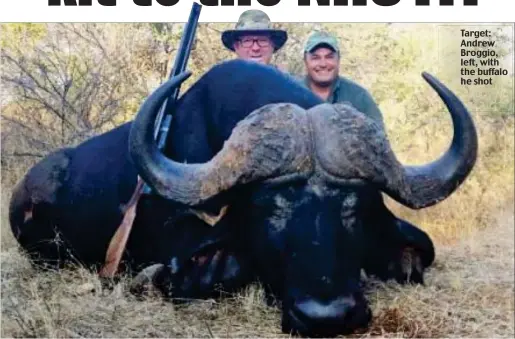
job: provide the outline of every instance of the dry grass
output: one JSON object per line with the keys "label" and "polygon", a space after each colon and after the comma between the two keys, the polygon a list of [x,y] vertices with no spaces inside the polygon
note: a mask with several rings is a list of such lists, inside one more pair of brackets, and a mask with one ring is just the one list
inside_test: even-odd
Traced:
{"label": "dry grass", "polygon": [[[188,305],[175,305],[163,301],[152,291],[139,300],[128,292],[129,280],[123,280],[111,289],[102,286],[98,277],[80,268],[61,272],[36,273],[14,246],[1,254],[2,321],[1,337],[266,337],[287,336],[280,332],[280,310],[266,304],[263,289],[256,285],[251,286],[241,293],[218,301],[212,300],[194,302]],[[401,286],[395,283],[370,282],[367,292],[374,315],[373,322],[367,332],[355,334],[354,337],[514,337],[514,239],[513,206],[497,217],[497,223],[486,230],[480,231],[452,246],[438,246],[436,263],[428,273],[426,286]]]}
{"label": "dry grass", "polygon": [[501,214],[498,218],[499,224],[463,240],[453,246],[441,247],[437,248],[437,259],[427,277],[426,286],[403,287],[396,284],[380,284],[370,295],[376,317],[367,335],[374,334],[385,336],[422,337],[514,337],[514,244],[513,207],[510,212]]}

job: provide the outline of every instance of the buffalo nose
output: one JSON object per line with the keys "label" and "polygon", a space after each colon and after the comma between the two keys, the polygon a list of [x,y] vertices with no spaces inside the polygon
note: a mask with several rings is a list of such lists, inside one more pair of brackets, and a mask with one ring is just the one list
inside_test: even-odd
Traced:
{"label": "buffalo nose", "polygon": [[296,301],[290,309],[283,313],[283,332],[292,333],[313,337],[329,337],[341,334],[347,334],[361,327],[367,326],[371,318],[371,311],[365,303],[358,303],[354,297],[339,297],[339,298],[327,301],[323,301],[314,299],[308,299]]}

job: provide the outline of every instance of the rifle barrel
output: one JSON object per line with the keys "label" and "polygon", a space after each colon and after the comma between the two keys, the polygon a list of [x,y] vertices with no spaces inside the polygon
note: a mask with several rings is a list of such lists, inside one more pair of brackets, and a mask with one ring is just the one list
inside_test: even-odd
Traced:
{"label": "rifle barrel", "polygon": [[[169,79],[182,73],[186,70],[187,63],[189,58],[194,41],[197,26],[201,8],[202,6],[196,3],[193,3],[189,18],[183,33],[178,51],[172,71],[170,72]],[[163,149],[167,138],[168,132],[172,117],[170,112],[171,112],[178,98],[180,91],[180,86],[178,86],[166,100],[162,106],[155,123],[154,136],[157,141],[159,149]]]}
{"label": "rifle barrel", "polygon": [[[169,75],[169,79],[182,73],[185,71],[195,37],[197,27],[201,9],[202,6],[196,3],[193,3],[191,11],[183,33],[174,65]],[[168,134],[172,119],[173,118],[172,113],[179,96],[180,90],[180,84],[174,91],[169,98],[167,98],[161,107],[154,125],[154,138],[157,142],[157,146],[160,151],[164,149]],[[151,194],[151,190],[147,183],[143,184],[142,192],[145,194]]]}

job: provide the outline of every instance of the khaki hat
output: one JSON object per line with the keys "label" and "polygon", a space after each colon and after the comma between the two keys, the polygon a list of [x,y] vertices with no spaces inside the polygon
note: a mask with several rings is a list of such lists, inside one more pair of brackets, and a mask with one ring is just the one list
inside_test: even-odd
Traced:
{"label": "khaki hat", "polygon": [[247,10],[241,14],[235,28],[236,29],[224,31],[221,36],[224,46],[233,51],[234,51],[233,45],[237,38],[243,35],[258,35],[266,33],[266,34],[270,35],[275,47],[275,51],[279,50],[284,45],[288,38],[287,32],[283,30],[275,29],[272,26],[270,19],[267,14],[260,10]]}
{"label": "khaki hat", "polygon": [[335,36],[334,36],[329,33],[321,31],[317,31],[312,33],[307,40],[304,48],[304,52],[308,52],[309,53],[313,51],[313,50],[321,45],[325,45],[329,47],[335,51],[335,52],[340,53],[339,45],[338,41]]}

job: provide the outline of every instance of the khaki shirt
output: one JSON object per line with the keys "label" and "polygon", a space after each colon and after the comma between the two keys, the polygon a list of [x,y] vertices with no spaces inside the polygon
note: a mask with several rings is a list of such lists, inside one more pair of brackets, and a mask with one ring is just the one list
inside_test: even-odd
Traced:
{"label": "khaki shirt", "polygon": [[[382,114],[373,98],[366,89],[354,82],[339,75],[334,84],[331,93],[326,102],[331,103],[349,102],[359,111],[374,119],[384,129],[384,123]],[[307,78],[299,78],[300,82],[306,87],[310,89]]]}

